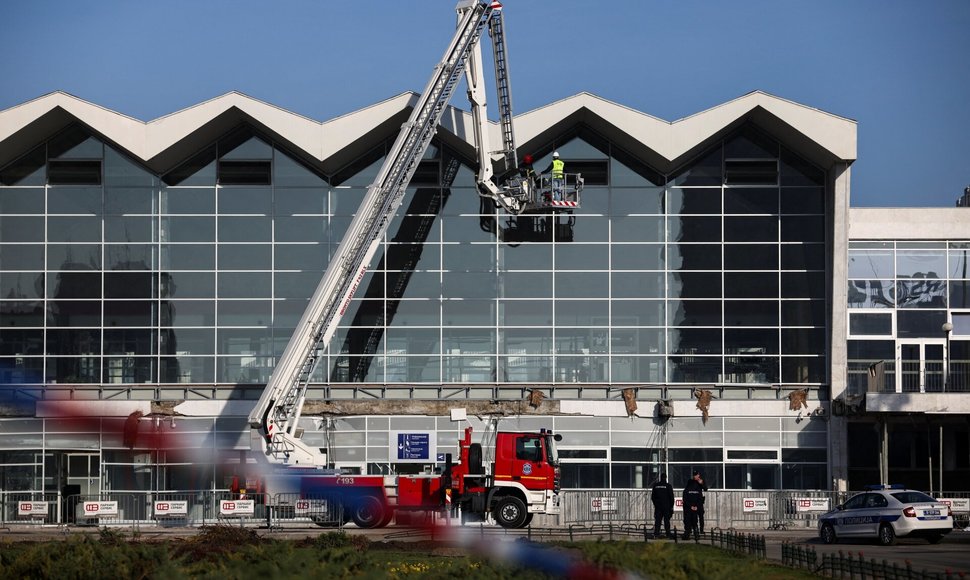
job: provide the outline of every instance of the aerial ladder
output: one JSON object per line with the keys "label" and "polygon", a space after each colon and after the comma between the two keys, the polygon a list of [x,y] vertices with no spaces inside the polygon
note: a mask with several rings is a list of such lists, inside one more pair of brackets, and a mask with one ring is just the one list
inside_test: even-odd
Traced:
{"label": "aerial ladder", "polygon": [[[498,1],[463,0],[457,4],[458,22],[454,36],[389,152],[374,182],[368,189],[358,210],[309,302],[248,421],[253,432],[253,448],[263,452],[270,463],[299,467],[322,467],[327,465],[327,453],[305,444],[298,426],[311,378],[366,272],[418,166],[434,136],[446,108],[464,72],[471,102],[476,145],[480,166],[478,176],[479,194],[493,200],[512,215],[548,206],[542,196],[539,178],[514,175],[502,186],[494,182],[493,153],[504,154],[505,174],[516,168],[515,142],[512,127],[511,93],[501,7]],[[480,37],[487,26],[492,36],[504,150],[493,152],[490,148],[484,91]],[[582,176],[575,175],[568,195],[578,201],[582,186]]]}

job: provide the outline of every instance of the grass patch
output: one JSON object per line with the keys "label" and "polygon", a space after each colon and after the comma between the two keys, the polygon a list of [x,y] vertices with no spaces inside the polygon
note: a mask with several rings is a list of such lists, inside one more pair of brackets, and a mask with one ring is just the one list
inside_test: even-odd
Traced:
{"label": "grass patch", "polygon": [[591,572],[625,570],[654,579],[762,579],[815,578],[806,572],[775,566],[744,556],[736,556],[709,546],[691,544],[616,542],[577,542],[553,544],[518,543],[507,546],[505,558],[484,557],[497,545],[493,539],[480,546],[462,547],[430,542],[369,542],[365,537],[338,532],[328,532],[301,540],[278,540],[259,536],[252,530],[226,526],[205,527],[192,538],[162,542],[145,542],[108,531],[96,536],[70,537],[62,541],[5,544],[0,552],[0,578],[149,578],[170,579],[193,578],[257,578],[264,579],[310,577],[373,579],[438,578],[452,580],[488,580],[493,579],[526,580],[550,578],[549,571],[572,565],[574,573],[582,566],[586,573],[574,574],[579,578]]}

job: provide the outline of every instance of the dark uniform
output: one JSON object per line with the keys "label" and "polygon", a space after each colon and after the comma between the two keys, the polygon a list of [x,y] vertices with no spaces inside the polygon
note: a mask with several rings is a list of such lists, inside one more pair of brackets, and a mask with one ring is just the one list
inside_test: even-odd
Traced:
{"label": "dark uniform", "polygon": [[661,474],[660,479],[653,484],[652,489],[651,498],[654,508],[655,521],[654,524],[654,537],[659,537],[661,522],[663,523],[666,536],[670,536],[670,519],[673,513],[673,509],[675,501],[673,488],[667,480],[666,474]]}
{"label": "dark uniform", "polygon": [[686,484],[683,494],[683,509],[685,530],[684,535],[684,540],[693,535],[695,539],[699,538],[698,523],[698,514],[703,508],[703,486],[699,481],[700,475],[696,472],[693,478]]}

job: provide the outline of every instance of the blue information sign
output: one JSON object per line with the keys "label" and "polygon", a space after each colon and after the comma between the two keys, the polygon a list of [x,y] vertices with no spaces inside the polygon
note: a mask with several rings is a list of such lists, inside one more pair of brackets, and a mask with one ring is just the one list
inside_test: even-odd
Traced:
{"label": "blue information sign", "polygon": [[398,433],[397,438],[397,460],[431,460],[431,442],[429,433]]}

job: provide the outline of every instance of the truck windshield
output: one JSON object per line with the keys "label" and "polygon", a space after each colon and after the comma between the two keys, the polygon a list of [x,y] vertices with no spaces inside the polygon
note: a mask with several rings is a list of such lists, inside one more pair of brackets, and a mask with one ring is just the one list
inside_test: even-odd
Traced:
{"label": "truck windshield", "polygon": [[547,456],[547,460],[550,465],[557,466],[559,463],[559,458],[557,448],[555,443],[554,436],[549,435],[545,437],[546,450]]}

